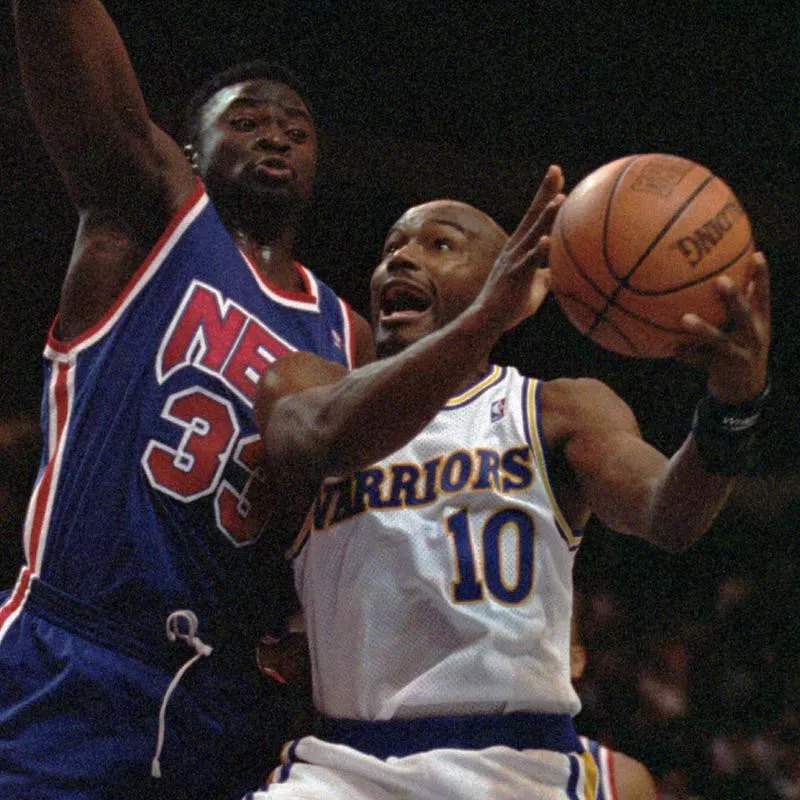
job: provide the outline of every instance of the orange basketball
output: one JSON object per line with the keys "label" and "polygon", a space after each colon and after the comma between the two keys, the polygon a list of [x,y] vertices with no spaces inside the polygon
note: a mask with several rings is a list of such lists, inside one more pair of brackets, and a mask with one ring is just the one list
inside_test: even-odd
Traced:
{"label": "orange basketball", "polygon": [[629,356],[660,358],[672,356],[677,344],[693,339],[679,323],[684,313],[693,312],[715,326],[725,322],[725,310],[714,289],[714,278],[725,273],[742,288],[750,281],[752,266],[749,256],[754,249],[750,220],[730,188],[706,168],[685,158],[663,154],[631,155],[604,165],[583,179],[568,195],[554,222],[549,258],[553,292],[570,322],[602,347]]}

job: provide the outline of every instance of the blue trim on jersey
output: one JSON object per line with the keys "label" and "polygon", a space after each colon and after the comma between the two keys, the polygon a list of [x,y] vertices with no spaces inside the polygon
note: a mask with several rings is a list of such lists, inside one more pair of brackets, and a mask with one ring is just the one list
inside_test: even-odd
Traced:
{"label": "blue trim on jersey", "polygon": [[567,787],[567,795],[570,800],[581,800],[578,795],[577,791],[578,781],[580,774],[580,763],[576,757],[569,755],[570,771],[570,775]]}
{"label": "blue trim on jersey", "polygon": [[375,721],[329,718],[322,718],[319,737],[333,743],[342,744],[382,759],[407,756],[414,753],[443,748],[474,750],[503,745],[516,749],[546,749],[565,753],[584,752],[570,715],[525,713],[520,712],[503,715],[473,715]]}
{"label": "blue trim on jersey", "polygon": [[[534,453],[536,450],[535,445],[534,434],[531,429],[530,422],[531,415],[529,411],[528,403],[529,386],[533,379],[524,376],[521,391],[521,407],[523,411],[522,420],[525,439]],[[538,399],[539,387],[535,385],[534,391]]]}
{"label": "blue trim on jersey", "polygon": [[[583,528],[573,529],[556,499],[550,479],[548,464],[550,456],[547,445],[542,424],[541,397],[542,381],[524,376],[521,395],[523,415],[524,436],[541,467],[541,477],[551,501],[555,517],[556,527],[571,551],[576,551],[580,546],[584,532]],[[531,430],[530,420],[533,415],[536,427],[535,431]],[[530,398],[533,393],[533,408],[530,407]]]}
{"label": "blue trim on jersey", "polygon": [[283,783],[287,782],[290,776],[291,769],[292,765],[291,763],[287,763],[280,766],[277,780],[274,782]]}

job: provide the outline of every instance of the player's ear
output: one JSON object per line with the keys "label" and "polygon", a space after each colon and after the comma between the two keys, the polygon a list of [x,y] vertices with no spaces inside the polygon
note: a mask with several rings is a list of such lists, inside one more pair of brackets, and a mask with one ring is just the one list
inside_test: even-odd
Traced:
{"label": "player's ear", "polygon": [[183,150],[184,154],[188,161],[194,173],[199,175],[199,168],[198,163],[199,157],[198,153],[193,144],[189,143],[184,145]]}

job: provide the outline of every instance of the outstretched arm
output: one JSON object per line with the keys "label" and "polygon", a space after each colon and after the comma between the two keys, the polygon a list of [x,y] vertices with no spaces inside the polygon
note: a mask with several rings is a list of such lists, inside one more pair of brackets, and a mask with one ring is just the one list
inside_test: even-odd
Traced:
{"label": "outstretched arm", "polygon": [[[20,68],[28,106],[49,153],[61,173],[72,200],[79,209],[94,207],[125,208],[133,198],[155,188],[166,172],[175,171],[180,193],[192,182],[191,173],[181,155],[180,148],[152,123],[124,45],[114,24],[102,4],[96,0],[12,0]],[[144,208],[146,199],[132,200]]]}
{"label": "outstretched arm", "polygon": [[157,239],[169,218],[194,189],[196,182],[179,146],[152,123],[124,46],[110,17],[99,0],[12,0],[21,76],[29,109],[47,149],[80,216],[80,226],[59,309],[61,336],[68,339],[82,332],[103,315]]}
{"label": "outstretched arm", "polygon": [[593,512],[612,529],[638,536],[664,549],[675,551],[688,547],[705,533],[728,498],[737,473],[746,471],[759,397],[766,387],[769,340],[769,279],[763,255],[754,254],[754,278],[745,292],[740,292],[725,278],[718,279],[718,289],[729,312],[725,330],[714,328],[692,316],[684,322],[704,339],[704,344],[683,356],[707,370],[709,397],[701,402],[696,426],[670,460],[643,440],[631,410],[610,389],[594,381],[551,382],[542,397],[554,425],[549,435],[562,445],[566,462],[575,475],[584,513]]}
{"label": "outstretched arm", "polygon": [[323,477],[348,474],[393,452],[418,433],[465,380],[485,361],[502,332],[536,310],[547,294],[549,275],[544,268],[548,240],[542,236],[549,230],[561,199],[563,180],[559,169],[551,168],[524,219],[505,246],[477,300],[454,321],[396,354],[343,376],[342,372],[309,354],[299,353],[277,361],[261,378],[256,399],[256,413],[265,448],[267,470],[278,483],[312,497]]}

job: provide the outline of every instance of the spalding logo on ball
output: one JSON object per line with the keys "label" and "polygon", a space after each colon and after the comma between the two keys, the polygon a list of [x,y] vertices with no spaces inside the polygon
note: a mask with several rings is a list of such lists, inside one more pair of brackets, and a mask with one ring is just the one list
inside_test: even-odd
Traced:
{"label": "spalding logo on ball", "polygon": [[682,315],[691,311],[717,327],[725,322],[725,310],[713,287],[715,277],[725,274],[743,289],[750,281],[754,246],[749,218],[730,188],[705,167],[684,158],[665,154],[630,155],[607,164],[588,175],[570,192],[557,215],[552,231],[549,260],[553,291],[569,321],[603,348],[630,356],[657,358],[673,356],[678,343],[690,343],[694,337],[681,328]]}

